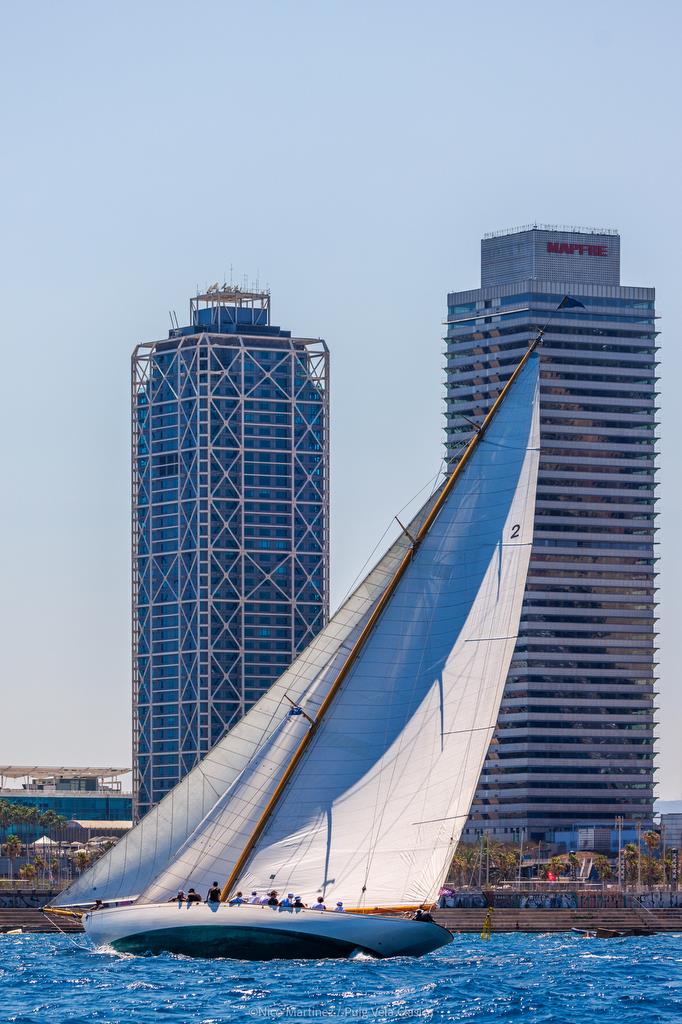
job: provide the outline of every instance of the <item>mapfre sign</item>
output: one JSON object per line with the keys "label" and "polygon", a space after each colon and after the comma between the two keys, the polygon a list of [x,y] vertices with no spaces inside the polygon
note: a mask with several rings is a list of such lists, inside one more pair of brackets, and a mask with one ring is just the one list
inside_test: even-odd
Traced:
{"label": "mapfre sign", "polygon": [[547,252],[557,254],[604,257],[608,256],[608,250],[607,246],[590,244],[559,242],[553,242],[551,241],[547,243]]}

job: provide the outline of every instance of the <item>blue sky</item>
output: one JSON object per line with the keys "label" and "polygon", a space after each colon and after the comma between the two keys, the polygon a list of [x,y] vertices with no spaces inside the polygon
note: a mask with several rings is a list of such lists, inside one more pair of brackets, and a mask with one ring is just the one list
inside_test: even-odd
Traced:
{"label": "blue sky", "polygon": [[2,437],[3,465],[0,680],[14,713],[3,729],[1,759],[7,763],[130,763],[129,538],[129,357],[135,343],[164,335],[170,308],[183,320],[191,292],[231,272],[272,287],[274,321],[298,333],[325,337],[332,351],[333,461],[333,595],[339,600],[394,515],[438,470],[442,437],[442,323],[447,289],[477,286],[480,234],[529,221],[617,227],[622,231],[623,284],[657,285],[662,337],[661,787],[660,797],[682,797],[682,769],[678,738],[682,547],[678,531],[682,501],[678,456],[682,419],[679,354],[681,217],[679,196],[680,6],[674,2],[486,3],[325,2],[49,3],[2,4],[3,60],[0,69],[0,263],[3,303]]}

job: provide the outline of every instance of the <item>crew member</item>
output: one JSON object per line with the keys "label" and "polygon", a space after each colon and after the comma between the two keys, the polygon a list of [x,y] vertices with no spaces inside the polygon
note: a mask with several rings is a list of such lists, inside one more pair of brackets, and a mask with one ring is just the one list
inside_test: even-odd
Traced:
{"label": "crew member", "polygon": [[208,891],[206,899],[206,903],[219,903],[221,899],[221,889],[219,886],[217,881],[214,881]]}

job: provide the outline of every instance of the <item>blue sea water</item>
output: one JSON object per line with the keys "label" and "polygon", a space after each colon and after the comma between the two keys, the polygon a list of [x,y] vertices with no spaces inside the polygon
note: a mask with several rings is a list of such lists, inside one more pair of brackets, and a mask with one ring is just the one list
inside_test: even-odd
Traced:
{"label": "blue sea water", "polygon": [[0,936],[0,1021],[21,1024],[220,1024],[224,1022],[317,1021],[372,1022],[410,1021],[503,1022],[507,1024],[653,1024],[682,1021],[682,934],[608,940],[584,939],[571,934],[527,935],[494,935],[488,943],[473,935],[457,935],[451,946],[421,959],[372,960],[368,959],[255,963],[224,960],[193,960],[175,956],[131,957],[93,949],[84,938],[42,935]]}

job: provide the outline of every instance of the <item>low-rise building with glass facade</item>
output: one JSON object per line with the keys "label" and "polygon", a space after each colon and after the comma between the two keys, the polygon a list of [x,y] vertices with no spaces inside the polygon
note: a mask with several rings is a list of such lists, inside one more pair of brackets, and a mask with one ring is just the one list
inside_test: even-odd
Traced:
{"label": "low-rise building with glass facade", "polygon": [[[130,775],[130,768],[7,766],[0,766],[0,843],[11,833],[18,834],[24,843],[31,842],[48,831],[63,837],[76,829],[93,834],[111,833],[120,834],[132,825],[132,793],[122,788],[122,778]],[[50,814],[65,819],[65,823],[52,827],[41,820]],[[25,813],[14,816],[12,808]]]}

